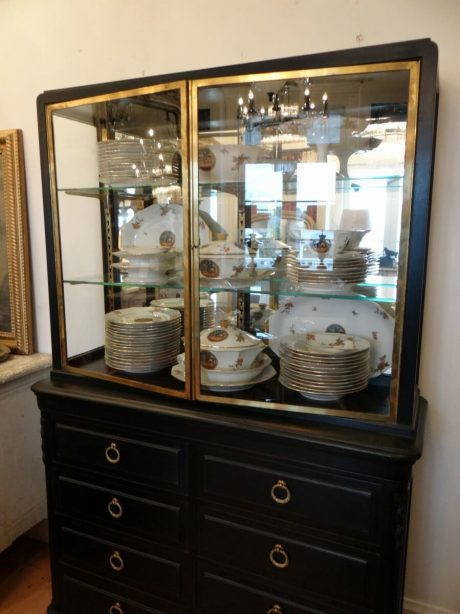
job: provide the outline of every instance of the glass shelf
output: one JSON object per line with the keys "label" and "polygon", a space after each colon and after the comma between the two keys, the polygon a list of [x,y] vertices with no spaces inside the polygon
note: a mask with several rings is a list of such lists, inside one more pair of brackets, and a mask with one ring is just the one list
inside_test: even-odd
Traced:
{"label": "glass shelf", "polygon": [[[221,293],[225,292],[249,294],[260,294],[278,297],[302,296],[324,298],[334,298],[343,300],[372,301],[392,304],[396,303],[396,285],[392,283],[376,283],[368,282],[352,286],[351,291],[314,290],[314,291],[304,288],[299,288],[282,278],[269,277],[253,284],[232,286],[230,280],[224,284],[214,285],[209,282],[200,284],[200,291],[211,293]],[[184,290],[184,280],[172,281],[164,283],[155,283],[147,281],[130,281],[126,280],[110,281],[97,276],[81,278],[63,279],[64,283],[72,286],[81,285],[92,285],[119,288],[132,288],[173,289]]]}
{"label": "glass shelf", "polygon": [[[120,199],[131,200],[149,200],[153,198],[152,191],[156,186],[149,185],[147,186],[118,186],[102,185],[98,187],[66,188],[59,188],[58,192],[73,196],[87,197],[101,199],[111,193],[116,193]],[[150,190],[150,192],[146,192],[146,190]]]}

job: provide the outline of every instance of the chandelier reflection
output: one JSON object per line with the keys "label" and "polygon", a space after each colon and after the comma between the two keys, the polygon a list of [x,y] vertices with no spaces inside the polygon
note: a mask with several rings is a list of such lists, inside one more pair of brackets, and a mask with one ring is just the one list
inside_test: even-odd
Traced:
{"label": "chandelier reflection", "polygon": [[301,138],[313,138],[314,142],[322,141],[327,142],[329,123],[329,104],[327,92],[322,93],[321,104],[317,107],[311,96],[309,79],[304,79],[303,84],[303,94],[299,94],[301,89],[297,81],[292,80],[286,81],[278,92],[267,92],[268,102],[267,106],[256,107],[254,91],[251,87],[248,92],[246,102],[240,96],[237,106],[237,118],[240,122],[241,141],[247,145],[256,145],[263,143],[292,141]]}

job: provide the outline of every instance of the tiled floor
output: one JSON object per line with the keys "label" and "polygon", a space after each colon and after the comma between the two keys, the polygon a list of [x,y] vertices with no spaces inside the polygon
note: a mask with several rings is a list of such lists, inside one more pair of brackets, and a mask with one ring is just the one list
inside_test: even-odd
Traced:
{"label": "tiled floor", "polygon": [[26,537],[21,537],[9,548],[0,554],[0,614],[45,614],[51,599],[51,592],[48,549],[46,544]]}

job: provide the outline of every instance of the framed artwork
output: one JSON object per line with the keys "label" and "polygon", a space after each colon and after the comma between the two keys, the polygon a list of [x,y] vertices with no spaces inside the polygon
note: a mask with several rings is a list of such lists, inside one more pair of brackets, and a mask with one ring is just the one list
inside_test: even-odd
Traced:
{"label": "framed artwork", "polygon": [[13,353],[28,354],[33,353],[33,340],[31,310],[31,297],[27,213],[22,135],[21,130],[0,130],[0,344],[9,347]]}

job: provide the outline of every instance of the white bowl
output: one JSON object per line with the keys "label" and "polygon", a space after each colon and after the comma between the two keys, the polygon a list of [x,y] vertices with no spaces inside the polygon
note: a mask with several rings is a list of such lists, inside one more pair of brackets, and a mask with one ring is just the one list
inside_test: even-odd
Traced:
{"label": "white bowl", "polygon": [[[246,369],[241,367],[235,366],[229,369],[218,369],[210,370],[203,367],[201,369],[202,378],[208,383],[229,384],[242,384],[251,381],[260,375],[265,368],[271,363],[271,358],[262,351],[255,359],[252,366]],[[177,363],[183,370],[185,367],[185,353],[182,353],[177,356]]]}
{"label": "white bowl", "polygon": [[231,241],[221,240],[216,240],[209,243],[200,248],[200,277],[210,279],[228,279],[235,277],[244,270],[246,253],[244,249]]}
{"label": "white bowl", "polygon": [[217,369],[246,369],[251,368],[255,359],[265,347],[264,343],[252,335],[238,328],[231,326],[217,326],[203,330],[200,335],[200,361],[203,368],[209,371]]}
{"label": "white bowl", "polygon": [[202,367],[201,372],[203,378],[209,383],[228,384],[243,384],[251,381],[260,375],[265,368],[272,362],[269,356],[262,352],[255,359],[252,366],[249,368],[243,368],[235,367],[231,369],[218,369],[210,370]]}

